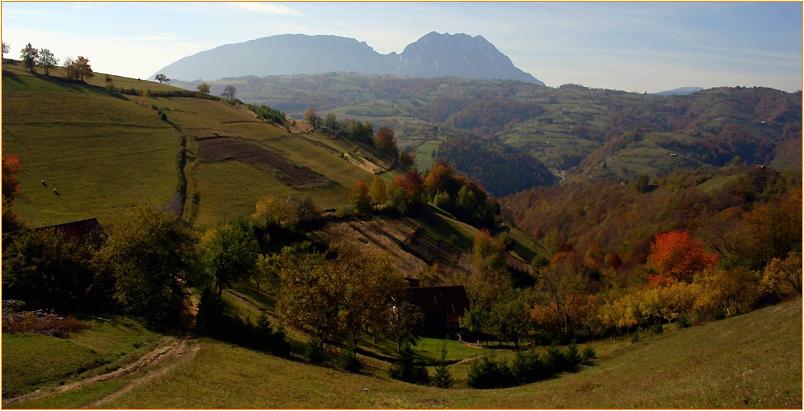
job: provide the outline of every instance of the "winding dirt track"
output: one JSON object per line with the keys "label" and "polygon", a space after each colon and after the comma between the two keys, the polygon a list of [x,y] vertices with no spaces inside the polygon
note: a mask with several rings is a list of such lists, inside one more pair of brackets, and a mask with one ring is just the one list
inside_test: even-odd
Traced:
{"label": "winding dirt track", "polygon": [[[73,382],[53,388],[36,390],[30,393],[1,401],[4,407],[10,404],[22,401],[31,401],[51,395],[71,391],[90,384],[120,378],[148,367],[153,367],[168,359],[183,356],[187,351],[187,338],[162,337],[157,347],[130,364],[111,372]],[[115,398],[149,379],[167,372],[172,366],[149,373],[140,378],[134,380],[120,390],[85,406],[92,407]],[[193,354],[198,351],[199,347],[196,343],[189,351]]]}
{"label": "winding dirt track", "polygon": [[[96,408],[125,394],[143,384],[156,378],[164,375],[176,366],[179,363],[174,363],[169,366],[159,369],[154,370],[141,377],[136,378],[120,389],[114,392],[109,394],[102,398],[82,406],[82,408]],[[189,350],[191,356],[193,356],[200,350],[200,346],[196,343],[191,345],[193,346],[188,348],[183,339],[179,347],[179,351],[174,355],[177,357],[184,355]]]}

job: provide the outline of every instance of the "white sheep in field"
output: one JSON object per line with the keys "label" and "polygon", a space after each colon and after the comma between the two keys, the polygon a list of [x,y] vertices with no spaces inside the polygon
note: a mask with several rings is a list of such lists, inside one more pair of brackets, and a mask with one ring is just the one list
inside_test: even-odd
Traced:
{"label": "white sheep in field", "polygon": [[45,179],[43,179],[39,182],[44,186],[47,186],[47,183]]}
{"label": "white sheep in field", "polygon": [[56,195],[60,195],[56,187],[55,186],[52,190],[52,192]]}

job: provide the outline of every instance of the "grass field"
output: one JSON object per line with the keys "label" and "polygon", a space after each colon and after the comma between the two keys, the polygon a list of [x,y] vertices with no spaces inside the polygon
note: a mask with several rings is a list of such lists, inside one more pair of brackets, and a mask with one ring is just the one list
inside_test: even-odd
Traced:
{"label": "grass field", "polygon": [[[19,155],[22,165],[19,175],[20,191],[14,207],[23,220],[33,226],[59,223],[95,216],[104,224],[116,222],[122,210],[137,202],[147,198],[156,206],[166,204],[174,195],[178,180],[176,164],[180,139],[174,129],[159,119],[153,110],[141,107],[97,89],[80,86],[57,79],[31,75],[15,65],[4,65],[3,86],[3,134],[4,152]],[[46,185],[40,183],[44,178]]]}
{"label": "grass field", "polygon": [[[335,140],[315,134],[307,135],[289,134],[285,128],[259,120],[248,110],[216,101],[190,98],[139,97],[134,100],[143,107],[159,107],[189,140],[190,168],[188,198],[198,196],[198,210],[192,214],[195,218],[192,222],[198,226],[207,227],[251,214],[257,201],[265,196],[294,196],[299,198],[310,197],[322,208],[334,208],[346,205],[348,195],[358,179],[369,180],[372,176],[369,172],[340,157],[341,152],[353,152],[355,145],[342,140]],[[279,180],[271,171],[238,161],[203,163],[198,161],[198,142],[193,139],[220,136],[247,140],[283,157],[290,164],[308,169],[331,180],[333,184],[303,188],[294,187]]]}
{"label": "grass field", "polygon": [[[206,227],[251,214],[257,201],[264,196],[282,196],[311,197],[322,209],[346,206],[349,192],[359,179],[370,180],[373,172],[387,166],[368,150],[348,142],[318,135],[290,134],[285,128],[259,120],[246,108],[211,100],[185,97],[115,96],[105,90],[105,74],[97,73],[84,84],[68,82],[60,78],[62,69],[53,70],[50,77],[26,72],[17,64],[5,64],[3,80],[3,130],[4,152],[17,154],[21,158],[20,191],[14,208],[25,223],[35,226],[59,223],[96,216],[104,225],[113,224],[120,218],[123,210],[138,202],[148,200],[154,207],[163,207],[176,197],[180,179],[178,163],[182,139],[186,140],[188,164],[184,168],[187,185],[185,218],[200,226]],[[252,141],[283,158],[290,167],[301,167],[323,176],[331,184],[295,187],[277,179],[274,172],[238,161],[198,162],[198,142],[194,139],[223,136]],[[142,80],[109,76],[116,87],[155,91],[177,90],[170,86]],[[157,111],[165,113],[167,121],[160,120]],[[344,152],[356,160],[344,158]]]}
{"label": "grass field", "polygon": [[[729,319],[687,328],[667,326],[665,333],[647,336],[634,343],[628,336],[592,342],[598,357],[595,365],[545,381],[508,389],[477,390],[466,387],[466,376],[472,362],[485,355],[510,360],[514,354],[511,350],[468,346],[455,341],[447,341],[448,360],[462,360],[448,367],[456,380],[455,387],[448,390],[402,383],[386,377],[387,363],[362,357],[368,368],[360,375],[280,358],[208,339],[193,340],[201,346],[196,355],[159,366],[152,378],[140,379],[148,369],[118,379],[95,383],[28,402],[12,403],[13,408],[42,408],[79,407],[125,388],[103,407],[118,408],[322,408],[761,408],[801,408],[801,300],[798,299]],[[123,319],[113,325],[101,323],[66,340],[26,335],[3,334],[4,369],[4,396],[11,392],[20,393],[73,378],[83,369],[89,367],[82,377],[106,370],[151,348],[158,337]],[[415,349],[422,358],[437,360],[443,341],[439,339],[422,339]],[[237,311],[252,311],[251,307],[236,302]],[[52,363],[42,363],[41,358],[50,358]],[[105,362],[106,367],[90,367]]]}
{"label": "grass field", "polygon": [[[801,408],[801,301],[797,300],[766,308],[738,317],[684,329],[673,329],[635,344],[626,339],[595,343],[600,358],[597,365],[542,382],[507,389],[477,390],[458,388],[446,390],[402,383],[388,379],[342,372],[278,358],[211,340],[201,340],[201,350],[193,361],[180,364],[163,376],[137,387],[107,405],[111,407],[142,408],[146,407],[187,408],[199,407],[270,408],[322,407],[327,408],[585,408],[589,407],[636,408],[720,408]],[[463,371],[457,365],[452,367],[459,379]],[[437,341],[425,342],[435,347]]]}
{"label": "grass field", "polygon": [[95,320],[89,321],[90,328],[75,333],[64,339],[49,336],[33,334],[3,333],[2,343],[3,361],[2,371],[3,377],[3,397],[9,397],[20,395],[47,386],[110,371],[121,365],[139,358],[143,353],[153,348],[160,335],[147,330],[137,323],[126,319],[118,319],[111,323]]}

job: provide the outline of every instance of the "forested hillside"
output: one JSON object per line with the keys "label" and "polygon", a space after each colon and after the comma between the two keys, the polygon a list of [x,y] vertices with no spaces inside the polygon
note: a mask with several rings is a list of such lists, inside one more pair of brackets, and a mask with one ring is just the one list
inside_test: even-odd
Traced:
{"label": "forested hillside", "polygon": [[[801,94],[763,88],[717,88],[682,96],[648,95],[570,85],[553,88],[512,81],[463,80],[454,78],[414,79],[348,74],[248,77],[213,81],[213,91],[234,84],[244,100],[265,103],[296,114],[308,108],[371,121],[379,125],[394,125],[401,147],[417,151],[417,163],[425,167],[435,158],[447,160],[498,194],[508,194],[534,186],[550,185],[558,179],[528,177],[513,179],[490,177],[496,172],[483,164],[501,165],[498,153],[505,150],[527,155],[538,161],[533,167],[545,166],[557,177],[564,178],[629,180],[641,175],[664,177],[676,170],[719,167],[734,159],[749,164],[774,164],[779,169],[800,169],[800,162],[777,147],[796,147],[801,145]],[[470,169],[461,158],[469,151],[477,162]],[[481,151],[472,147],[473,142],[499,148]],[[195,83],[176,83],[181,86],[194,87]],[[464,134],[472,138],[450,139]]]}

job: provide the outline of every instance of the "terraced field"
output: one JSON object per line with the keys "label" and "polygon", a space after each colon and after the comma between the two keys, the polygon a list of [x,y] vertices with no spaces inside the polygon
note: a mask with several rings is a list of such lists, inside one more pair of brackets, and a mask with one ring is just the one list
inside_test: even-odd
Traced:
{"label": "terraced field", "polygon": [[348,193],[359,179],[369,180],[373,174],[385,171],[390,165],[378,157],[368,148],[317,134],[303,134],[260,120],[248,109],[213,100],[188,97],[159,97],[157,92],[177,91],[172,86],[110,75],[113,86],[143,91],[138,95],[116,96],[98,85],[105,83],[105,74],[98,73],[86,84],[69,82],[59,78],[57,69],[51,77],[25,72],[18,64],[5,64],[3,80],[4,152],[17,154],[21,158],[20,194],[15,207],[24,222],[34,226],[60,223],[97,216],[103,225],[113,224],[125,208],[142,201],[173,210],[200,226],[212,226],[222,221],[250,214],[258,200],[266,195],[310,197],[323,209],[346,205]]}

